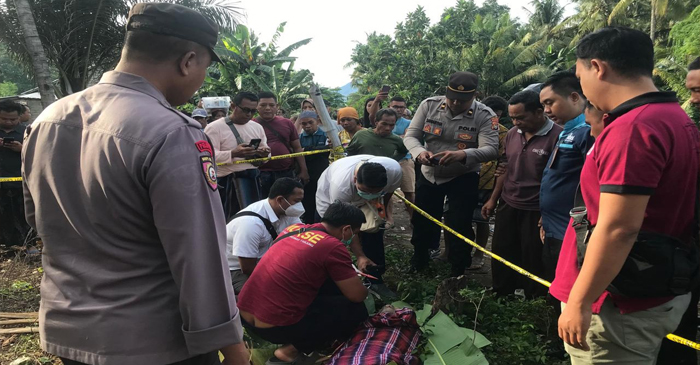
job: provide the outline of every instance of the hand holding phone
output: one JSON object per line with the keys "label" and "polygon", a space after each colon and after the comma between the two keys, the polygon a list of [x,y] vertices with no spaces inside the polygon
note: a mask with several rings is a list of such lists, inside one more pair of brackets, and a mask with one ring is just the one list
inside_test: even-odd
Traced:
{"label": "hand holding phone", "polygon": [[261,142],[261,139],[252,139],[248,145],[252,148],[256,150],[258,149]]}
{"label": "hand holding phone", "polygon": [[12,137],[7,137],[3,138],[3,145],[10,145],[16,140]]}
{"label": "hand holding phone", "polygon": [[391,89],[391,86],[387,85],[383,85],[381,89],[380,93],[387,94],[388,94]]}

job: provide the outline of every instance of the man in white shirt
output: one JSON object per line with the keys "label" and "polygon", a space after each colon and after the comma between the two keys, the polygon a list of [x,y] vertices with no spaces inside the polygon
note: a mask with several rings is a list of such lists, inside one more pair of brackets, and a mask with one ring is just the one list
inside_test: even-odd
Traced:
{"label": "man in white shirt", "polygon": [[289,178],[282,178],[275,181],[271,188],[269,197],[254,203],[239,212],[227,225],[227,256],[234,292],[238,294],[262,257],[272,245],[278,234],[290,225],[302,223],[299,217],[305,212],[302,203],[304,195],[303,185],[295,179]]}
{"label": "man in white shirt", "polygon": [[269,156],[270,152],[265,132],[261,125],[250,122],[255,113],[258,102],[257,95],[247,92],[240,92],[233,98],[230,115],[208,124],[204,130],[209,138],[214,151],[217,164],[221,163],[226,165],[217,166],[217,183],[227,221],[241,209],[261,199],[257,178],[259,174],[258,167],[250,163],[236,164],[231,164],[231,162],[242,160]]}
{"label": "man in white shirt", "polygon": [[[369,155],[357,155],[344,158],[333,163],[323,173],[318,182],[318,187],[316,195],[317,221],[323,216],[330,205],[336,201],[346,202],[359,207],[369,204],[383,203],[385,207],[389,204],[393,193],[401,185],[402,173],[400,164],[394,159]],[[360,270],[371,273],[377,280],[371,279],[372,285],[371,289],[382,297],[390,298],[396,295],[383,284],[381,276],[385,270],[384,231],[383,227],[377,233],[361,232],[360,236],[353,237],[350,247],[357,258],[357,265]],[[387,221],[393,221],[390,209],[384,209]]]}

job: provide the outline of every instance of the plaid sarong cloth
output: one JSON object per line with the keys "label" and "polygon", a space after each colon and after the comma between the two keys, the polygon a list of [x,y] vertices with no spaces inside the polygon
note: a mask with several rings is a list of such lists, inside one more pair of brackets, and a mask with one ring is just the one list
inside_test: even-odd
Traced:
{"label": "plaid sarong cloth", "polygon": [[395,310],[395,313],[378,313],[364,322],[356,331],[353,337],[344,343],[326,365],[384,365],[393,361],[400,365],[417,365],[421,363],[420,359],[412,354],[418,344],[421,336],[421,332],[417,323],[415,311],[407,308]]}

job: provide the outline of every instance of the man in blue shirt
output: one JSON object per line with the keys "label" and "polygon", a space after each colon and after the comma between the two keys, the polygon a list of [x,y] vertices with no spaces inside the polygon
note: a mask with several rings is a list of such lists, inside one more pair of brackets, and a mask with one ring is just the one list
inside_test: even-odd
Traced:
{"label": "man in blue shirt", "polygon": [[585,123],[584,111],[586,104],[579,81],[573,72],[559,72],[549,77],[542,86],[540,94],[540,100],[548,117],[556,123],[564,127],[560,134],[554,151],[551,155],[543,174],[540,192],[541,226],[541,236],[544,244],[543,251],[543,260],[545,268],[545,279],[550,281],[554,279],[556,267],[562,242],[570,219],[569,211],[573,208],[575,197],[586,155],[593,142],[593,138],[590,133],[590,126]]}
{"label": "man in blue shirt", "polygon": [[[305,156],[306,163],[310,178],[309,182],[304,187],[304,198],[302,202],[305,212],[301,220],[308,224],[314,223],[316,208],[315,199],[317,187],[317,182],[323,172],[329,165],[329,153],[321,153]],[[309,151],[325,149],[329,148],[326,134],[319,127],[318,114],[312,110],[304,110],[299,116],[297,120],[302,129],[299,140],[300,144],[304,151]]]}

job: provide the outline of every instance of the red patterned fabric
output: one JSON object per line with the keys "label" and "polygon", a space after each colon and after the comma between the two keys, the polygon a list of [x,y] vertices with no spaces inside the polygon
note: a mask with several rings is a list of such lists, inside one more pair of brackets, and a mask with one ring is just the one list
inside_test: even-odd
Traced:
{"label": "red patterned fabric", "polygon": [[415,311],[407,308],[397,310],[393,313],[379,313],[364,322],[358,329],[353,337],[344,344],[326,364],[331,365],[361,365],[366,364],[383,365],[393,361],[400,365],[417,365],[421,363],[420,359],[412,354],[418,344],[421,336],[421,332],[417,323]]}

